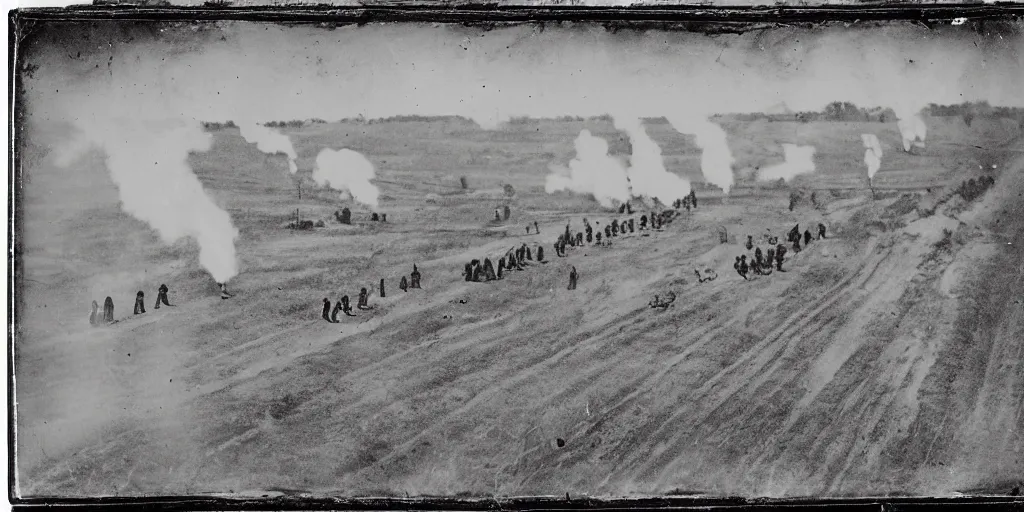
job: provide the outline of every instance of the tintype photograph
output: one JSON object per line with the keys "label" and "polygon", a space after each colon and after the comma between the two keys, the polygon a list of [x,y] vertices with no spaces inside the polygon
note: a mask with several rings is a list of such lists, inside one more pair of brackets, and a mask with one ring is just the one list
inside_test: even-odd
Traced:
{"label": "tintype photograph", "polygon": [[15,496],[26,498],[190,496],[277,497],[735,496],[753,498],[1019,494],[1024,472],[1024,23],[1011,18],[710,26],[576,22],[454,23],[433,21],[315,22],[86,18],[12,24],[14,100],[12,384]]}

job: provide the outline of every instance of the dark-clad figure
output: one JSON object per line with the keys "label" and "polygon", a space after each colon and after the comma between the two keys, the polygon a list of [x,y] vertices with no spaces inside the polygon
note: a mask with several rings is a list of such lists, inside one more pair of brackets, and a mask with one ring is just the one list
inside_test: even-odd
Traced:
{"label": "dark-clad figure", "polygon": [[750,270],[755,274],[760,275],[762,274],[761,270],[761,266],[758,260],[755,259],[751,261],[750,266]]}
{"label": "dark-clad figure", "polygon": [[607,239],[611,238],[611,227],[610,225],[606,225],[604,230],[605,238]]}
{"label": "dark-clad figure", "polygon": [[352,309],[348,296],[344,295],[340,301],[341,305],[341,311],[348,316],[356,316],[351,313]]}
{"label": "dark-clad figure", "polygon": [[782,244],[779,244],[776,248],[775,257],[776,265],[776,269],[783,272],[782,266],[784,259],[785,254],[787,251],[786,247]]}
{"label": "dark-clad figure", "polygon": [[473,273],[473,265],[470,263],[466,263],[465,266],[464,273],[465,281],[472,281]]}
{"label": "dark-clad figure", "polygon": [[386,223],[387,221],[387,215],[386,213],[382,213],[381,216],[381,222]]}
{"label": "dark-clad figure", "polygon": [[501,257],[498,262],[496,274],[496,278],[500,280],[501,279],[503,278],[503,271],[506,264],[505,258]]}
{"label": "dark-clad figure", "polygon": [[763,265],[764,261],[763,258],[763,254],[759,246],[755,251],[755,260],[759,265]]}
{"label": "dark-clad figure", "polygon": [[634,219],[632,218],[630,218],[628,222],[628,225],[629,231],[631,234],[635,232],[634,229]]}
{"label": "dark-clad figure", "polygon": [[597,232],[595,236],[595,240],[597,245],[599,245],[601,244],[602,236],[601,232]]}
{"label": "dark-clad figure", "polygon": [[826,228],[824,224],[820,223],[818,225],[818,237],[819,239],[826,238],[825,234],[826,232]]}
{"label": "dark-clad figure", "polygon": [[481,282],[483,279],[483,271],[480,265],[475,265],[473,269],[472,281],[477,282]]}
{"label": "dark-clad figure", "polygon": [[408,283],[406,278],[407,277],[403,275],[400,281],[399,287],[403,292],[407,292],[408,288]]}
{"label": "dark-clad figure", "polygon": [[495,209],[494,215],[494,219],[495,221],[499,221],[501,220],[500,211],[497,209]]}
{"label": "dark-clad figure", "polygon": [[575,290],[577,285],[578,276],[576,268],[573,265],[570,275],[568,290]]}
{"label": "dark-clad figure", "polygon": [[586,229],[586,242],[588,243],[592,243],[593,241],[593,228],[588,225]]}
{"label": "dark-clad figure", "polygon": [[543,262],[543,247],[538,245],[536,253],[537,255],[537,261],[539,262]]}
{"label": "dark-clad figure", "polygon": [[750,251],[753,247],[753,243],[752,238],[753,237],[748,235],[747,241],[745,243],[745,248]]}
{"label": "dark-clad figure", "polygon": [[748,279],[747,275],[749,272],[749,267],[746,259],[746,255],[742,255],[740,263],[740,272],[744,279]]}
{"label": "dark-clad figure", "polygon": [[338,220],[344,224],[351,224],[351,212],[349,208],[346,207],[342,209],[340,216]]}
{"label": "dark-clad figure", "polygon": [[578,232],[577,234],[576,232],[576,245],[578,246],[582,246],[583,244],[583,233]]}
{"label": "dark-clad figure", "polygon": [[556,252],[556,256],[561,257],[562,255],[560,248],[560,239],[558,243],[557,241],[554,245],[554,248]]}
{"label": "dark-clad figure", "polygon": [[99,324],[100,320],[98,311],[99,307],[98,303],[94,299],[91,305],[90,324],[94,326]]}
{"label": "dark-clad figure", "polygon": [[743,276],[743,274],[740,268],[741,260],[740,256],[737,256],[734,263],[734,269],[739,275]]}
{"label": "dark-clad figure", "polygon": [[371,214],[371,221],[379,221],[379,214],[375,212]]}
{"label": "dark-clad figure", "polygon": [[331,313],[331,304],[328,298],[324,298],[323,301],[322,318],[327,321],[331,323],[330,311]]}
{"label": "dark-clad figure", "polygon": [[765,254],[765,258],[763,262],[764,266],[771,269],[774,264],[775,256],[775,250],[773,246],[767,249]]}
{"label": "dark-clad figure", "polygon": [[535,233],[539,234],[539,225],[536,220],[534,223]]}
{"label": "dark-clad figure", "polygon": [[640,221],[640,230],[642,230],[646,229],[647,223],[647,217],[646,215],[642,215]]}
{"label": "dark-clad figure", "polygon": [[159,309],[162,302],[165,306],[170,306],[168,299],[168,293],[169,289],[165,284],[161,284],[158,290],[158,295],[156,303],[153,309]]}
{"label": "dark-clad figure", "polygon": [[137,294],[134,310],[134,314],[138,315],[139,314],[143,314],[146,312],[144,306],[144,292],[140,290]]}
{"label": "dark-clad figure", "polygon": [[330,315],[327,319],[329,323],[338,323],[340,322],[337,317],[340,310],[342,310],[342,303],[343,302],[339,301],[335,303],[335,307],[331,310]]}
{"label": "dark-clad figure", "polygon": [[526,234],[529,235],[530,233],[530,227],[528,224],[526,227],[525,225]]}
{"label": "dark-clad figure", "polygon": [[525,252],[527,261],[533,261],[533,258],[532,253],[529,247],[526,247]]}
{"label": "dark-clad figure", "polygon": [[414,289],[420,289],[420,285],[421,275],[418,270],[417,266],[414,263],[414,268],[411,274],[411,280],[410,287]]}
{"label": "dark-clad figure", "polygon": [[489,258],[485,258],[483,266],[483,271],[485,280],[488,281],[496,280],[497,279],[492,262]]}
{"label": "dark-clad figure", "polygon": [[808,245],[809,243],[812,239],[812,235],[810,231],[806,230],[804,234],[804,245]]}
{"label": "dark-clad figure", "polygon": [[798,235],[797,237],[793,242],[793,249],[795,253],[797,253],[801,252],[801,245],[800,238]]}
{"label": "dark-clad figure", "polygon": [[379,287],[380,293],[380,297],[383,298],[385,297],[385,280],[382,278],[380,281]]}
{"label": "dark-clad figure", "polygon": [[360,291],[358,299],[357,308],[363,310],[369,309],[368,302],[368,291],[364,286]]}
{"label": "dark-clad figure", "polygon": [[103,321],[109,323],[114,321],[114,304],[111,297],[107,296],[104,303]]}
{"label": "dark-clad figure", "polygon": [[697,207],[697,199],[695,193],[695,192],[692,188],[690,194],[691,203],[694,209],[698,208]]}
{"label": "dark-clad figure", "polygon": [[800,236],[799,225],[798,223],[794,228],[790,230],[787,237],[787,241],[792,242],[795,240],[799,240]]}
{"label": "dark-clad figure", "polygon": [[508,270],[512,270],[516,267],[515,260],[515,256],[512,252],[508,255],[506,269]]}
{"label": "dark-clad figure", "polygon": [[619,224],[617,219],[614,219],[611,224],[611,232],[613,236],[617,236],[618,232]]}

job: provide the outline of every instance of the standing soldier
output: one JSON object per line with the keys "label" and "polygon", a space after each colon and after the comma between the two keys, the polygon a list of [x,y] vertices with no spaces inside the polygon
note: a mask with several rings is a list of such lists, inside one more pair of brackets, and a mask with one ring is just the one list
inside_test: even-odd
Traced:
{"label": "standing soldier", "polygon": [[752,236],[748,235],[747,241],[745,242],[745,246],[747,250],[752,250],[753,246]]}
{"label": "standing soldier", "polygon": [[407,292],[408,288],[408,283],[406,278],[407,277],[403,275],[401,278],[400,282],[399,287],[403,292]]}
{"label": "standing soldier", "polygon": [[109,296],[105,298],[104,306],[103,321],[109,323],[114,321],[114,304],[111,297]]}
{"label": "standing soldier", "polygon": [[503,278],[503,271],[506,264],[504,257],[500,257],[498,262],[496,274],[496,278],[499,280]]}
{"label": "standing soldier", "polygon": [[804,234],[804,245],[808,245],[812,238],[811,232],[807,229]]}
{"label": "standing soldier", "polygon": [[758,247],[755,251],[755,260],[758,264],[760,266],[764,265],[763,254],[760,247]]}
{"label": "standing soldier", "polygon": [[498,209],[495,209],[495,213],[494,220],[496,221],[500,221],[501,219],[500,213]]}
{"label": "standing soldier", "polygon": [[605,239],[610,239],[611,237],[611,227],[610,225],[606,225],[605,228]]}
{"label": "standing soldier", "polygon": [[576,268],[573,266],[570,273],[569,290],[575,290],[576,288],[578,276]]}
{"label": "standing soldier", "polygon": [[602,236],[601,232],[597,232],[595,236],[595,240],[597,245],[601,245]]}
{"label": "standing soldier", "polygon": [[773,267],[775,259],[775,251],[774,247],[769,247],[765,254],[765,258],[763,264],[769,271]]}
{"label": "standing soldier", "polygon": [[611,224],[611,232],[613,236],[617,236],[618,232],[619,224],[617,219],[613,219],[612,223]]}
{"label": "standing soldier", "polygon": [[411,288],[418,289],[422,286],[420,286],[421,275],[418,271],[416,264],[414,264],[414,268],[411,274]]}
{"label": "standing soldier", "polygon": [[794,239],[793,244],[793,249],[795,253],[799,253],[801,250],[801,246],[800,237],[798,236]]}
{"label": "standing soldier", "polygon": [[97,301],[93,300],[91,305],[90,324],[94,326],[98,324],[100,320],[98,312],[99,307]]}
{"label": "standing soldier", "polygon": [[[338,312],[342,310],[343,306],[342,301],[338,301],[333,309],[330,313],[330,316],[326,319],[331,323],[339,323],[339,320],[337,318]],[[349,309],[347,305],[347,296],[345,296],[346,301],[345,305],[346,313],[347,315],[348,313],[347,309]]]}
{"label": "standing soldier", "polygon": [[472,281],[473,275],[473,266],[470,262],[465,264],[464,273],[465,281]]}
{"label": "standing soldier", "polygon": [[775,256],[776,266],[777,270],[783,271],[782,266],[784,258],[786,252],[786,248],[784,244],[779,244],[776,248]]}
{"label": "standing soldier", "polygon": [[642,215],[640,221],[640,228],[638,229],[642,230],[646,229],[647,223],[647,217],[646,215]]}
{"label": "standing soldier", "polygon": [[826,228],[824,224],[820,223],[818,225],[818,238],[820,239],[825,238],[825,236]]}
{"label": "standing soldier", "polygon": [[491,281],[497,279],[493,266],[489,258],[485,258],[483,268],[484,277],[486,281]]}
{"label": "standing soldier", "polygon": [[746,255],[742,255],[740,263],[740,272],[744,279],[748,279],[747,275],[749,272],[749,267],[746,259]]}
{"label": "standing soldier", "polygon": [[323,301],[322,318],[330,323],[331,321],[330,313],[331,309],[331,304],[328,298],[324,298]]}
{"label": "standing soldier", "polygon": [[691,202],[694,209],[697,209],[697,200],[694,189],[691,189],[690,196]]}
{"label": "standing soldier", "polygon": [[593,228],[588,224],[586,228],[586,239],[587,243],[592,243],[593,241]]}
{"label": "standing soldier", "polygon": [[534,221],[534,230],[536,234],[539,234],[539,226],[537,222],[538,221]]}
{"label": "standing soldier", "polygon": [[379,284],[380,293],[380,297],[383,298],[385,297],[385,281],[382,277]]}
{"label": "standing soldier", "polygon": [[737,256],[734,263],[734,269],[739,275],[743,276],[743,274],[740,268],[741,259],[740,256]]}
{"label": "standing soldier", "polygon": [[167,294],[169,290],[165,284],[161,284],[158,290],[158,295],[156,303],[153,309],[159,309],[161,302],[165,305],[170,306]]}
{"label": "standing soldier", "polygon": [[364,286],[360,291],[358,299],[357,308],[363,310],[369,309],[368,302],[368,291]]}
{"label": "standing soldier", "polygon": [[144,292],[140,290],[137,292],[137,296],[134,309],[134,314],[138,315],[139,314],[143,314],[146,312],[144,306]]}
{"label": "standing soldier", "polygon": [[350,304],[349,297],[345,294],[340,301],[341,305],[341,311],[348,316],[356,316],[351,313],[352,308]]}
{"label": "standing soldier", "polygon": [[543,250],[542,246],[538,245],[536,253],[537,253],[537,261],[539,262],[543,262]]}
{"label": "standing soldier", "polygon": [[629,231],[631,234],[634,233],[634,219],[632,218],[630,218],[628,222]]}

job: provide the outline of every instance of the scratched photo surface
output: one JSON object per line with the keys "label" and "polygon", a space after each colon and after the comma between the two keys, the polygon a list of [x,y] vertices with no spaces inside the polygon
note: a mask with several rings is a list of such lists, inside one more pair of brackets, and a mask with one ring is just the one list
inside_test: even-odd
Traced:
{"label": "scratched photo surface", "polygon": [[706,33],[586,24],[471,27],[438,24],[292,25],[262,23],[48,22],[25,31],[20,42],[19,293],[15,344],[17,491],[23,497],[198,495],[426,496],[631,495],[791,496],[936,495],[1018,492],[1024,472],[1024,207],[1024,25],[988,21],[924,26],[892,22]]}

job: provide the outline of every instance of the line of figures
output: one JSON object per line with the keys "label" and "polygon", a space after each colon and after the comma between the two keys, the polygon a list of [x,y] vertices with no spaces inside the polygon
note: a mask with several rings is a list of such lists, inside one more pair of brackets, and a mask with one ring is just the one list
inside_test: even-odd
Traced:
{"label": "line of figures", "polygon": [[[503,279],[505,271],[522,271],[534,261],[545,265],[543,245],[538,245],[533,249],[525,243],[518,247],[510,249],[497,260],[496,266],[489,257],[472,260],[464,265],[463,278],[468,282],[484,282]],[[597,245],[610,245],[610,238],[635,233],[637,229],[634,218],[623,220],[613,219],[611,223],[605,225],[603,231],[592,226],[588,220],[583,218],[584,232],[572,232],[571,223],[566,225],[565,230],[553,245],[557,257],[566,257],[568,248],[583,247],[585,243]],[[658,214],[642,215],[639,224],[639,231],[648,230],[648,223],[651,229],[660,230],[664,224],[670,223],[676,214],[675,210],[666,210]],[[572,265],[569,275],[568,290],[576,290],[579,275],[577,269]],[[620,213],[633,212],[632,208],[627,201],[620,209]],[[677,202],[681,207],[684,202],[688,206],[696,201],[687,198]],[[539,234],[539,226],[535,221],[532,226]]]}
{"label": "line of figures", "polygon": [[[332,308],[330,298],[323,298],[322,318],[330,323],[340,323],[338,316],[339,312],[349,316],[356,316],[353,311],[348,294],[344,295]],[[416,289],[421,289],[421,275],[418,269],[417,265],[413,264],[413,270],[408,279],[403,275],[400,280],[399,287],[403,292],[407,292],[409,288]],[[369,305],[369,294],[367,288],[363,287],[360,291],[356,308],[360,310],[370,310],[374,308]],[[386,297],[385,283],[385,279],[382,278],[379,283],[379,294],[381,298]]]}
{"label": "line of figures", "polygon": [[[747,280],[749,274],[770,275],[773,270],[783,271],[783,264],[787,249],[786,245],[779,243],[778,238],[767,233],[763,236],[769,247],[766,252],[762,252],[761,247],[756,247],[752,236],[748,235],[747,240],[744,245],[747,250],[755,249],[753,257],[748,263],[746,254],[736,257],[734,268],[740,276]],[[787,242],[791,244],[794,253],[798,253],[802,250],[801,241],[805,247],[814,239],[809,229],[801,234],[798,223],[787,235]],[[826,237],[826,228],[824,224],[818,223],[818,240]]]}
{"label": "line of figures", "polygon": [[[105,300],[102,313],[100,313],[98,303],[94,300],[91,305],[90,324],[94,326],[115,323],[114,314],[114,304],[112,298],[108,296]],[[161,284],[158,290],[157,298],[153,309],[159,309],[161,305],[172,306],[169,302],[168,297],[169,288],[164,284]],[[140,290],[137,292],[134,310],[134,314],[137,315],[146,313],[144,302],[144,292]]]}

